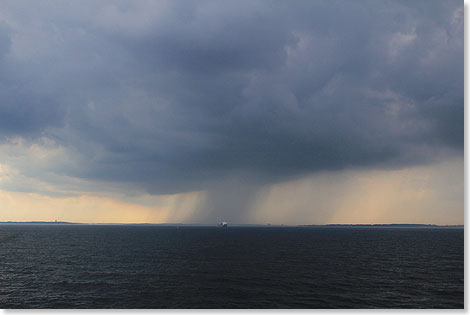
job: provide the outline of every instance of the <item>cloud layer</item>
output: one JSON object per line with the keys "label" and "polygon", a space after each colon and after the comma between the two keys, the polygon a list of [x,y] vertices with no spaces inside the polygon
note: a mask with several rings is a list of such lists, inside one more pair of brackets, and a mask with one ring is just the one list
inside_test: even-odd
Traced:
{"label": "cloud layer", "polygon": [[202,190],[217,191],[216,196],[228,196],[219,192],[221,184],[244,183],[245,187],[235,190],[250,191],[263,184],[274,183],[321,171],[361,168],[387,169],[424,164],[444,155],[463,155],[464,102],[463,79],[463,5],[461,1],[365,1],[360,2],[342,1],[175,1],[43,1],[39,4],[26,1],[1,1],[0,6],[0,139],[5,144],[19,137],[31,145],[46,141],[60,150],[62,158],[44,168],[27,168],[28,162],[8,157],[8,163],[28,176],[54,182],[58,176],[132,187],[156,194]]}

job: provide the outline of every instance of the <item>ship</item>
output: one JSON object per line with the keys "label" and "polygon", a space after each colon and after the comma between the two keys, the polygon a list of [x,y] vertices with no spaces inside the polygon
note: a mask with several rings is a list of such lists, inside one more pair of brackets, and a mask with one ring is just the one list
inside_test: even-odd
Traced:
{"label": "ship", "polygon": [[228,223],[225,221],[222,222],[218,225],[225,228],[228,226]]}

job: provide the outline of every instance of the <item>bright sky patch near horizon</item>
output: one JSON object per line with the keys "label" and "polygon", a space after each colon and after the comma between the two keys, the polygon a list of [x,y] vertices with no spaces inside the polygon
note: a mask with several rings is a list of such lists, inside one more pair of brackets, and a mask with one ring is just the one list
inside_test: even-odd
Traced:
{"label": "bright sky patch near horizon", "polygon": [[405,223],[464,224],[464,97],[463,74],[464,56],[464,7],[461,1],[299,1],[291,4],[283,1],[134,1],[51,1],[36,3],[9,0],[0,2],[0,221],[54,220],[93,223],[215,223],[225,220],[235,223],[308,224],[347,223]]}

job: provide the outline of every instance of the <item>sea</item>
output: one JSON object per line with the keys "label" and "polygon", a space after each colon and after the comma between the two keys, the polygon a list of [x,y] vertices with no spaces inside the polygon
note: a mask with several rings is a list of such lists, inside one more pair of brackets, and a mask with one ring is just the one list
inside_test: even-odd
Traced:
{"label": "sea", "polygon": [[433,308],[464,308],[464,229],[438,228],[276,227],[228,227],[127,225],[46,225],[0,224],[0,309],[69,309],[74,308],[99,309],[103,308],[134,309],[148,308],[209,309],[217,308],[242,309],[294,309]]}

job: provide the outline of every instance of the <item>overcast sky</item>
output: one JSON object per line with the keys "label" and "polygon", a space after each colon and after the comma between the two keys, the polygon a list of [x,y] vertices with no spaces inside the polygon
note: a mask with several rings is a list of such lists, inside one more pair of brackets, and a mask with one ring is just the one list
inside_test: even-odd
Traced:
{"label": "overcast sky", "polygon": [[464,65],[464,12],[463,1],[299,1],[7,1],[0,1],[0,201],[0,220],[64,219],[85,222],[158,222],[177,221],[210,223],[219,221],[293,223],[463,223]]}

